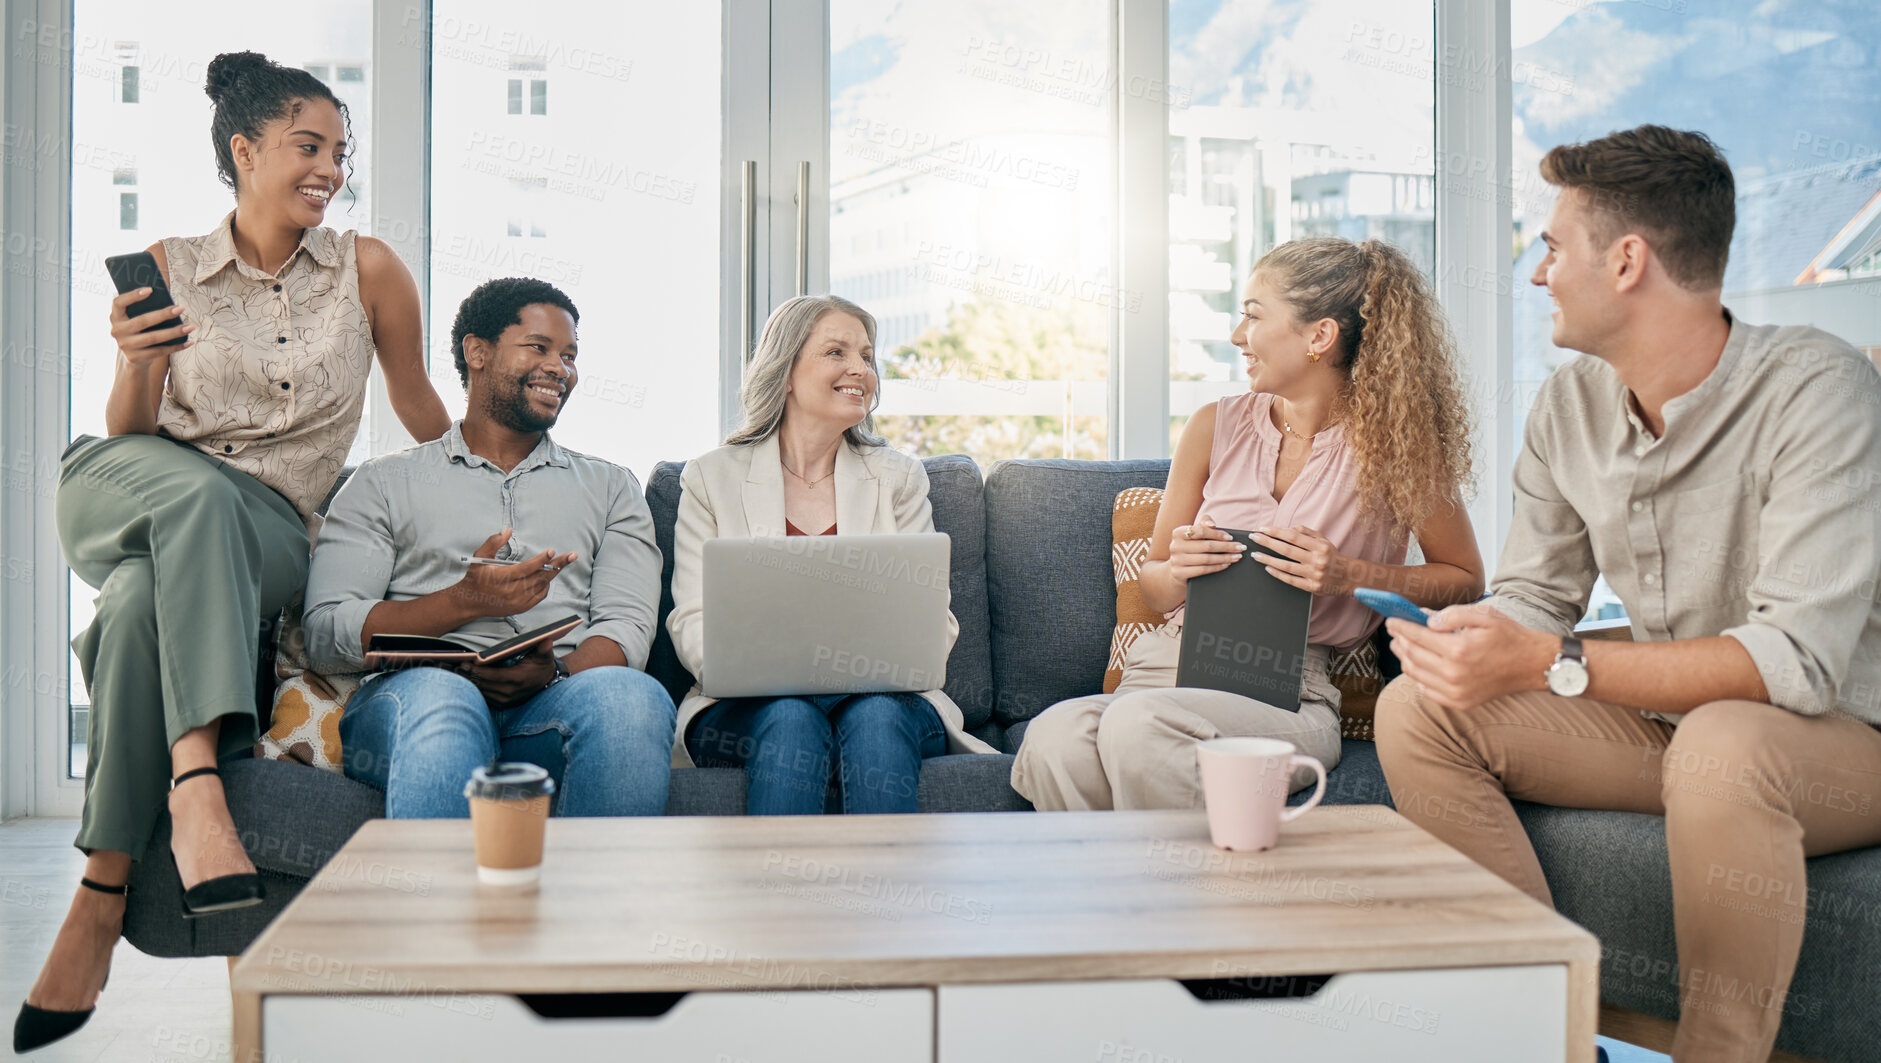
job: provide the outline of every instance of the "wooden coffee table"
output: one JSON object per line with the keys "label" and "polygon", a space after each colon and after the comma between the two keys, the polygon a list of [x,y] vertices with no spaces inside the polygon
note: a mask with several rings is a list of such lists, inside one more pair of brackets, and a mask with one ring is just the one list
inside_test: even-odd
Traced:
{"label": "wooden coffee table", "polygon": [[1323,807],[1284,827],[1279,849],[1248,855],[1213,849],[1202,812],[551,819],[541,886],[524,894],[478,886],[467,821],[373,821],[362,828],[233,967],[236,1059],[448,1058],[555,1059],[974,1061],[1192,1063],[1216,1058],[1591,1061],[1597,1009],[1598,941],[1383,806]]}

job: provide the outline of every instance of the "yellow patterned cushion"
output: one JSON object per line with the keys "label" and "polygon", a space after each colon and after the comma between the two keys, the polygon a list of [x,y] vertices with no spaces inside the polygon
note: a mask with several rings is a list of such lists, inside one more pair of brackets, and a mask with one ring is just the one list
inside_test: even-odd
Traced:
{"label": "yellow patterned cushion", "polygon": [[338,725],[346,703],[370,672],[324,675],[311,671],[306,655],[305,634],[301,621],[302,603],[298,594],[285,609],[277,635],[275,671],[277,680],[270,727],[257,741],[254,752],[257,757],[296,762],[343,774],[342,745]]}
{"label": "yellow patterned cushion", "polygon": [[[1164,624],[1164,617],[1143,603],[1138,578],[1148,550],[1163,494],[1161,489],[1130,488],[1117,495],[1113,508],[1113,568],[1117,589],[1116,620],[1104,682],[1104,692],[1111,693],[1120,685],[1125,654],[1137,637]],[[1369,640],[1350,653],[1335,655],[1328,665],[1333,681],[1341,692],[1341,736],[1372,741],[1374,704],[1383,685],[1375,645]]]}
{"label": "yellow patterned cushion", "polygon": [[294,761],[337,773],[343,773],[339,723],[346,701],[360,685],[360,675],[325,677],[312,672],[304,672],[284,680],[277,686],[270,729],[258,741],[257,755],[271,759]]}

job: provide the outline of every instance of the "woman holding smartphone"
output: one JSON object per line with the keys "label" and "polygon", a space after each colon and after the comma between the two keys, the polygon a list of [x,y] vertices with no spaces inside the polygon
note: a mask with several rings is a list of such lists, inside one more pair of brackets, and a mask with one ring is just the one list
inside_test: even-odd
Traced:
{"label": "woman holding smartphone", "polygon": [[[872,416],[878,389],[874,318],[851,301],[827,295],[788,299],[771,314],[743,380],[744,425],[721,446],[685,465],[674,539],[673,609],[666,623],[680,661],[697,677],[704,666],[703,544],[710,538],[933,532],[926,470],[920,461],[890,448],[874,431]],[[679,707],[676,762],[745,769],[748,814],[819,814],[833,778],[845,813],[915,812],[921,760],[949,752],[994,753],[991,747],[964,732],[961,711],[942,691],[711,699],[696,684]],[[805,615],[799,638],[813,639],[817,617]],[[947,641],[950,650],[959,626],[949,612]]]}
{"label": "woman holding smartphone", "polygon": [[184,914],[193,917],[262,903],[264,890],[233,825],[215,764],[254,745],[258,628],[303,586],[308,568],[308,520],[336,478],[355,437],[375,351],[399,420],[420,441],[441,436],[450,421],[424,370],[420,304],[412,276],[385,243],[322,226],[329,203],[345,184],[349,129],[346,106],[316,77],[250,52],[221,54],[208,66],[206,92],[215,103],[211,134],[221,179],[235,194],[235,209],[207,236],[165,239],[148,248],[176,304],[131,318],[126,310],[151,288],[123,292],[112,304],[111,331],[120,352],[105,415],[109,436],[71,449],[62,464],[56,516],[65,560],[98,593],[95,623],[73,642],[91,697],[85,805],[76,844],[88,857],[80,888],[14,1027],[14,1050],[21,1053],[57,1040],[83,1026],[106,979],[112,949],[121,932],[130,864],[146,851],[165,799],[172,819],[171,851],[184,888]]}
{"label": "woman holding smartphone", "polygon": [[[1015,760],[1011,784],[1039,809],[1190,808],[1202,805],[1195,745],[1221,735],[1283,738],[1331,768],[1340,753],[1339,694],[1326,670],[1331,654],[1353,650],[1370,636],[1381,618],[1351,596],[1359,586],[1395,590],[1422,605],[1441,606],[1474,599],[1483,589],[1483,567],[1462,499],[1470,467],[1469,422],[1445,322],[1419,271],[1401,252],[1383,242],[1317,238],[1287,243],[1262,256],[1245,284],[1241,319],[1230,338],[1245,357],[1250,391],[1200,407],[1183,429],[1140,580],[1143,598],[1170,621],[1131,644],[1117,691],[1058,703],[1031,722]],[[1298,712],[1219,690],[1174,687],[1187,582],[1237,563],[1262,564],[1276,579],[1314,594]],[[1404,565],[1411,535],[1417,538],[1425,563]],[[1222,528],[1254,530],[1255,549],[1233,539]],[[1312,777],[1303,768],[1292,782],[1296,790]]]}

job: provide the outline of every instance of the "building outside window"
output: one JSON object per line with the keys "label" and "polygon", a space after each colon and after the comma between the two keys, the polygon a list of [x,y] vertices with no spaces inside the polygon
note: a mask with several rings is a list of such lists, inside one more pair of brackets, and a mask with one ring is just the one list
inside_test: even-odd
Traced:
{"label": "building outside window", "polygon": [[118,101],[122,103],[140,103],[141,81],[141,71],[138,58],[138,46],[136,42],[121,42],[116,45],[117,63]]}
{"label": "building outside window", "polygon": [[508,113],[514,115],[547,115],[547,94],[546,59],[532,57],[512,57],[508,66],[513,75],[508,79],[507,90]]}

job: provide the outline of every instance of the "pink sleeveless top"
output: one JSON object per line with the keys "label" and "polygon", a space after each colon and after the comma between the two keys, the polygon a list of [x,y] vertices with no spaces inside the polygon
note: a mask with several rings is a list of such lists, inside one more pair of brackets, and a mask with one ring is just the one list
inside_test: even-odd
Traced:
{"label": "pink sleeveless top", "polygon": [[[1401,565],[1406,557],[1408,538],[1397,536],[1394,520],[1364,510],[1355,489],[1358,469],[1340,424],[1321,431],[1313,437],[1311,455],[1282,500],[1273,499],[1274,473],[1283,433],[1271,421],[1272,394],[1248,392],[1219,400],[1201,511],[1222,528],[1253,530],[1266,526],[1281,529],[1303,524],[1327,538],[1342,554],[1368,562]],[[1344,653],[1360,644],[1381,622],[1380,616],[1350,596],[1315,596],[1308,640]]]}

